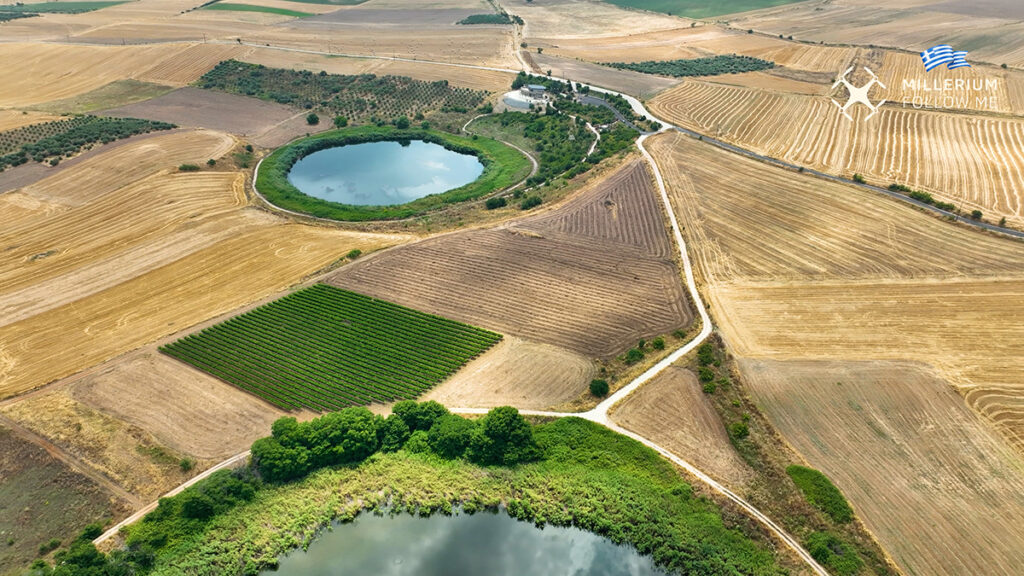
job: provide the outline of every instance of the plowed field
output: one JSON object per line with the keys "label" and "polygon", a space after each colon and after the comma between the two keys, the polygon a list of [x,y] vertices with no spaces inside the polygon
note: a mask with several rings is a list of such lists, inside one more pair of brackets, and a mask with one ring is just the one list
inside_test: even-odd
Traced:
{"label": "plowed field", "polygon": [[561,346],[589,356],[611,356],[640,339],[688,325],[691,318],[682,283],[669,254],[667,236],[648,173],[641,163],[633,160],[609,179],[580,193],[575,199],[553,211],[519,221],[498,229],[454,233],[398,249],[347,267],[332,278],[331,284],[511,335]]}

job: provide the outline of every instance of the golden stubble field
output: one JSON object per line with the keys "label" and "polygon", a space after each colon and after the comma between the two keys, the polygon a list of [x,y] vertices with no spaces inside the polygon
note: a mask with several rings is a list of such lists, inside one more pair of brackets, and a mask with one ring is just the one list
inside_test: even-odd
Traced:
{"label": "golden stubble field", "polygon": [[[663,171],[722,336],[738,357],[752,394],[782,433],[808,460],[834,478],[887,549],[907,572],[937,574],[1002,574],[1017,561],[1024,534],[1019,519],[1024,512],[1024,502],[992,496],[1012,494],[1024,479],[1022,435],[1024,330],[1024,244],[959,228],[875,194],[744,159],[677,133],[653,138],[650,148]],[[887,450],[884,438],[863,448],[872,458],[853,458],[847,430],[861,410],[882,415],[899,439],[900,451]],[[944,440],[943,434],[922,436],[920,418],[938,420],[950,414],[971,425],[958,426],[969,441]],[[999,503],[1007,532],[996,540],[986,528],[995,502]],[[1000,469],[988,484],[966,480],[982,460]],[[905,402],[870,392],[896,379],[904,388]],[[921,482],[943,487],[941,499],[920,488]],[[821,394],[791,383],[798,381],[821,387]],[[907,458],[930,465],[908,469]],[[904,478],[893,481],[886,473],[891,468]],[[853,410],[849,418],[828,412]],[[855,392],[858,409],[846,397]],[[876,361],[869,369],[857,363]],[[800,412],[786,408],[799,402]]]}

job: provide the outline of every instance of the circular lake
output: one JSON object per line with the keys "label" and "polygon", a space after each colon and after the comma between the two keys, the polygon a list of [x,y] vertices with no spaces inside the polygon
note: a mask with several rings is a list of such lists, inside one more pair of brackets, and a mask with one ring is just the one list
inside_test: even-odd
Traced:
{"label": "circular lake", "polygon": [[351,524],[334,525],[333,531],[323,533],[311,544],[306,552],[296,551],[282,558],[278,570],[263,573],[281,576],[338,576],[372,574],[382,576],[519,576],[525,574],[537,574],[565,576],[649,576],[665,574],[654,566],[651,558],[642,556],[630,547],[616,545],[609,540],[577,528],[546,527],[542,530],[529,523],[518,521],[504,514],[477,513],[473,515],[447,516],[439,515],[423,518],[401,515],[391,518],[362,514]]}
{"label": "circular lake", "polygon": [[360,143],[325,149],[306,156],[294,164],[288,175],[289,182],[304,194],[336,203],[366,206],[382,206],[404,204],[422,197],[458,188],[476,180],[483,172],[484,166],[476,156],[454,152],[438,144],[417,140],[403,142],[389,141]]}

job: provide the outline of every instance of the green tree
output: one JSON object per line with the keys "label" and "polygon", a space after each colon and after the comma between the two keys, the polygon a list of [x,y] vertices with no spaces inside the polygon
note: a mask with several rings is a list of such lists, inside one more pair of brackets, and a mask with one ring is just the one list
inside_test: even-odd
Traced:
{"label": "green tree", "polygon": [[976,209],[972,211],[971,216],[972,219],[979,220],[981,219],[983,215],[982,211]]}
{"label": "green tree", "polygon": [[385,452],[393,452],[401,449],[410,436],[411,432],[408,426],[402,418],[396,414],[390,414],[381,424],[379,429],[381,450]]}
{"label": "green tree", "polygon": [[477,426],[475,422],[454,414],[448,414],[439,418],[428,431],[428,443],[433,451],[444,458],[453,459],[463,456],[472,438]]}
{"label": "green tree", "polygon": [[205,494],[197,492],[189,491],[181,496],[181,513],[183,517],[194,519],[205,520],[211,517],[215,514],[215,506],[213,500]]}
{"label": "green tree", "polygon": [[310,469],[310,460],[309,451],[303,447],[285,448],[275,437],[266,437],[255,441],[251,448],[251,457],[254,465],[264,479],[270,482],[283,482],[304,476]]}
{"label": "green tree", "polygon": [[333,121],[335,128],[342,128],[348,126],[348,119],[344,116],[339,115],[334,117]]}
{"label": "green tree", "polygon": [[507,201],[505,197],[494,197],[486,200],[485,203],[485,208],[488,210],[492,210],[503,207],[507,205]]}
{"label": "green tree", "polygon": [[410,128],[410,123],[409,119],[405,116],[401,116],[395,120],[395,124],[396,128],[404,130]]}
{"label": "green tree", "polygon": [[609,389],[609,385],[606,379],[593,379],[589,386],[590,393],[594,396],[599,397],[607,396]]}
{"label": "green tree", "polygon": [[630,348],[625,355],[624,361],[628,364],[634,364],[642,360],[645,356],[642,350],[638,348]]}
{"label": "green tree", "polygon": [[656,337],[651,342],[652,346],[657,350],[665,350],[665,342],[663,337]]}
{"label": "green tree", "polygon": [[533,429],[514,407],[505,406],[492,409],[482,420],[471,441],[467,454],[472,461],[482,464],[493,465],[511,465],[536,459],[540,453],[533,436]]}
{"label": "green tree", "polygon": [[409,401],[402,401],[395,404],[392,409],[393,414],[399,415],[405,422],[413,432],[419,430],[426,431],[430,429],[436,420],[449,413],[446,407],[435,401],[431,401],[420,403]]}
{"label": "green tree", "polygon": [[320,121],[319,116],[315,113],[310,112],[306,117],[307,125],[317,125]]}

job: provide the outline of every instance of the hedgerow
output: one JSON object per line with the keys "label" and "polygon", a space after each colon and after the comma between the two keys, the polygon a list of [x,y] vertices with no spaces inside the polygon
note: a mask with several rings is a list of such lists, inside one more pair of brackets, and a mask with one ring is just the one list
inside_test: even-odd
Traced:
{"label": "hedgerow", "polygon": [[607,64],[608,66],[645,73],[677,77],[708,76],[756,71],[774,68],[776,63],[749,56],[731,54],[733,55],[717,55],[712,57],[663,61],[625,62]]}

